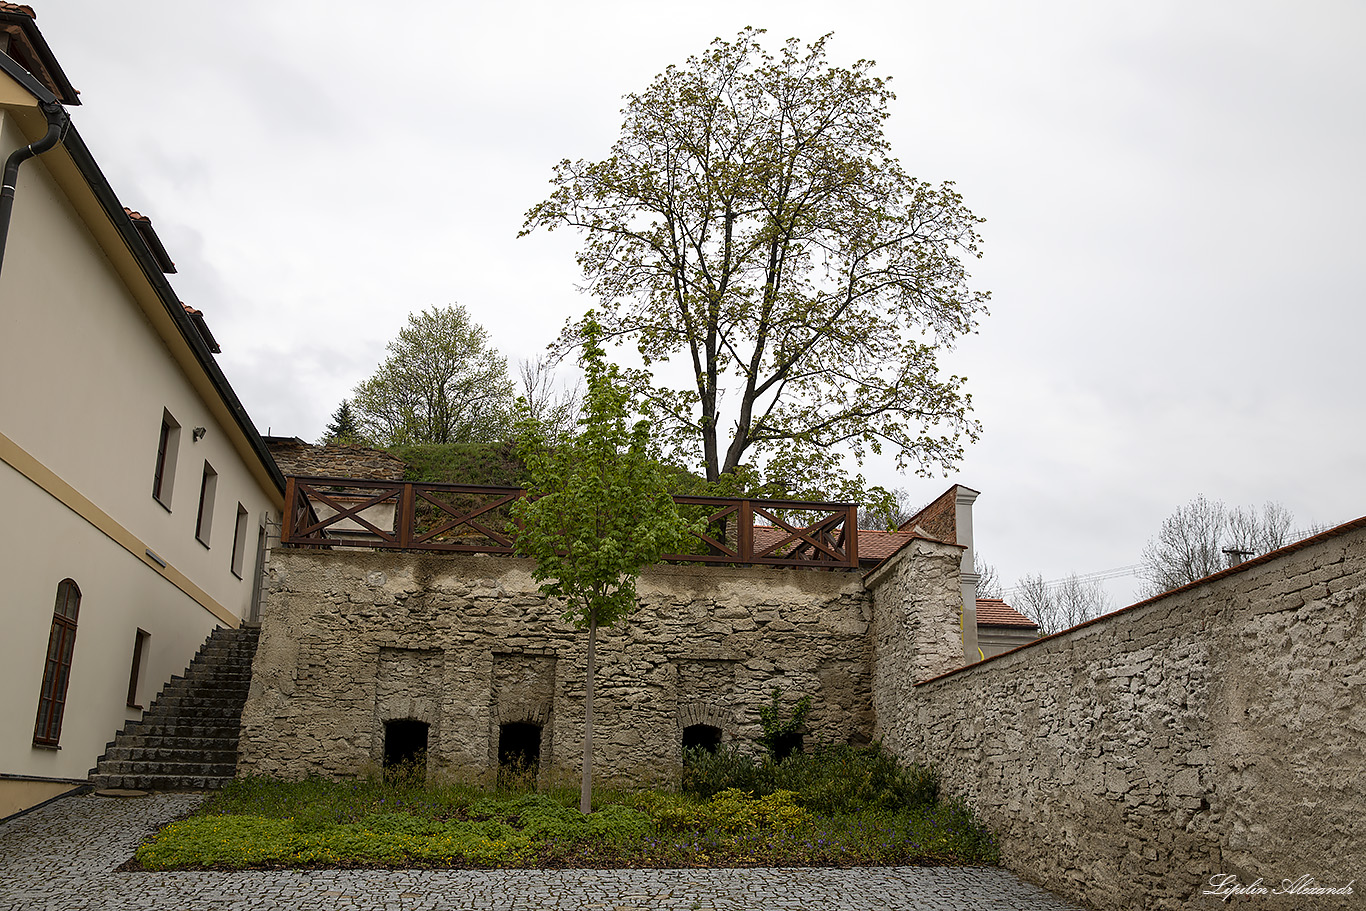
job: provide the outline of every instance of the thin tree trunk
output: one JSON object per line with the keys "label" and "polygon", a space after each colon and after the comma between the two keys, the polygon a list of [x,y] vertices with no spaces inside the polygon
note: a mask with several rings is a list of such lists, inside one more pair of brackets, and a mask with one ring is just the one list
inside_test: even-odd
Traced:
{"label": "thin tree trunk", "polygon": [[592,812],[592,750],[593,728],[593,706],[595,663],[595,641],[597,625],[597,610],[590,610],[589,619],[586,690],[585,695],[585,717],[580,810],[584,815]]}

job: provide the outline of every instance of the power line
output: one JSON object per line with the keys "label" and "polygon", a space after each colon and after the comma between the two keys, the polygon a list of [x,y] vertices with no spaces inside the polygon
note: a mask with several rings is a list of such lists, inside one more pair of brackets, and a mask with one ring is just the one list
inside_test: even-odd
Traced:
{"label": "power line", "polygon": [[[1142,568],[1142,564],[1132,564],[1083,574],[1073,574],[1065,577],[1044,582],[1043,587],[1051,590],[1075,580],[1082,583],[1102,581],[1130,576],[1137,576],[1138,570]],[[1292,530],[1288,533],[1286,543],[1294,543],[1315,535],[1335,526],[1331,524],[1317,524],[1305,529]],[[1023,590],[1019,584],[1002,590],[1003,595],[1015,594]]]}
{"label": "power line", "polygon": [[[1054,589],[1075,580],[1082,583],[1095,582],[1136,575],[1142,564],[1132,564],[1083,574],[1073,574],[1066,577],[1043,582],[1043,586],[1047,589]],[[1012,594],[1023,590],[1019,584],[1003,590],[1003,594]]]}

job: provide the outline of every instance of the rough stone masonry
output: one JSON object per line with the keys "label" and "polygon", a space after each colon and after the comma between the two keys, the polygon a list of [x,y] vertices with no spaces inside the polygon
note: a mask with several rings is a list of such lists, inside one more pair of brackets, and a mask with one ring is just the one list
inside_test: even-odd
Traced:
{"label": "rough stone masonry", "polygon": [[[1214,880],[1266,889],[1245,899],[1265,909],[1366,907],[1366,518],[1197,583],[984,662],[961,668],[959,547],[919,538],[869,573],[657,566],[641,577],[639,610],[603,637],[595,712],[597,769],[621,782],[676,781],[684,730],[698,725],[751,752],[760,731],[757,709],[777,685],[789,705],[805,693],[814,697],[809,736],[830,742],[880,740],[899,757],[936,766],[946,792],[965,801],[1001,841],[1003,862],[1014,872],[1096,909],[1219,907]],[[244,715],[239,774],[353,776],[382,761],[387,721],[424,723],[431,766],[439,770],[495,769],[505,724],[537,731],[541,776],[573,769],[580,752],[586,637],[536,591],[528,561],[493,557],[437,557],[348,551],[284,550],[274,556],[251,694]],[[1271,893],[1308,877],[1319,887],[1352,888],[1351,894]]]}
{"label": "rough stone masonry", "polygon": [[1225,906],[1219,890],[1241,885],[1255,890],[1227,897],[1260,909],[1366,908],[1366,518],[1172,592],[914,688],[904,756],[936,766],[946,790],[967,802],[1001,841],[1003,862],[1023,877],[1098,909],[1173,909]]}
{"label": "rough stone masonry", "polygon": [[[487,556],[438,556],[355,551],[277,550],[270,563],[261,638],[243,722],[239,774],[355,776],[381,765],[393,721],[425,724],[428,769],[460,774],[496,769],[508,725],[535,732],[540,776],[568,775],[581,759],[587,633],[562,619],[563,607],[539,595],[529,560]],[[873,600],[859,572],[659,565],[646,570],[639,583],[640,605],[622,624],[601,631],[595,699],[595,770],[604,780],[636,783],[677,781],[685,729],[710,728],[724,742],[753,753],[760,733],[758,710],[777,686],[787,706],[810,694],[809,740],[867,743],[878,734],[872,689],[876,647]],[[914,554],[916,586],[956,640],[959,547],[917,540]],[[883,679],[916,678],[900,661],[915,662],[914,648],[890,647],[879,671]],[[956,666],[950,657],[917,670],[922,677]]]}

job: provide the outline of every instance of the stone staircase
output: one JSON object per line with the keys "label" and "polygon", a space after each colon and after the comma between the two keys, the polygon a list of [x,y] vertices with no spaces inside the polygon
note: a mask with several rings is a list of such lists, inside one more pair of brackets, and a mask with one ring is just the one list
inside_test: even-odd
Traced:
{"label": "stone staircase", "polygon": [[89,776],[94,787],[145,790],[202,790],[220,787],[235,777],[241,712],[246,700],[259,633],[259,627],[219,628],[211,633],[183,676],[174,676],[139,720],[130,722],[111,741]]}

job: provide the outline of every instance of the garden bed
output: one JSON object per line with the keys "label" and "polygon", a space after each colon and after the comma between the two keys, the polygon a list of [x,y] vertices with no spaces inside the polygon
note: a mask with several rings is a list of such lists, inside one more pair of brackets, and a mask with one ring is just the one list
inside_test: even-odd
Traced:
{"label": "garden bed", "polygon": [[556,788],[542,793],[514,787],[484,788],[469,784],[424,784],[409,776],[380,776],[354,781],[242,779],[214,795],[190,818],[168,825],[138,851],[132,869],[432,868],[622,868],[988,864],[997,862],[996,844],[962,807],[936,799],[933,776],[922,770],[903,770],[878,750],[837,747],[793,757],[782,763],[758,762],[731,754],[691,757],[682,793],[602,791],[590,816],[577,811],[577,791]]}

